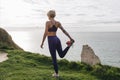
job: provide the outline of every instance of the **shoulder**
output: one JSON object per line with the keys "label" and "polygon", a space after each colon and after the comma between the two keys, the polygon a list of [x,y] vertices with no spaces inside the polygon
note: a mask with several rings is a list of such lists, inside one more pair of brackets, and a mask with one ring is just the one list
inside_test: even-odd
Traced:
{"label": "shoulder", "polygon": [[46,21],[46,26],[49,26],[50,25],[50,21]]}
{"label": "shoulder", "polygon": [[58,26],[59,28],[61,25],[62,24],[58,21],[56,21],[56,23]]}
{"label": "shoulder", "polygon": [[46,24],[49,24],[50,22],[51,21],[46,21]]}
{"label": "shoulder", "polygon": [[62,24],[58,21],[54,21],[58,24]]}

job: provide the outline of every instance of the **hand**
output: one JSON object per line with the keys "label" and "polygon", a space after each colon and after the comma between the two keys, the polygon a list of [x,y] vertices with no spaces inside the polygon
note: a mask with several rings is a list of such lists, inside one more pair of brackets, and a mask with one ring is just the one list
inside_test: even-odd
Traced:
{"label": "hand", "polygon": [[74,44],[75,40],[71,38],[70,41],[72,41]]}
{"label": "hand", "polygon": [[43,44],[42,44],[40,46],[43,50]]}

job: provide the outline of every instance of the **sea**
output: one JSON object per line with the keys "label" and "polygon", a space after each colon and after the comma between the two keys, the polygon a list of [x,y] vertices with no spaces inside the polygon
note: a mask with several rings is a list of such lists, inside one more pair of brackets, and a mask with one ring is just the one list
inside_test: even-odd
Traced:
{"label": "sea", "polygon": [[[107,65],[118,67],[120,67],[120,32],[85,32],[75,31],[79,29],[80,28],[68,28],[66,27],[65,29],[71,36],[75,41],[75,42],[68,52],[64,59],[66,59],[70,61],[81,61],[81,53],[83,45],[88,45],[93,49],[95,53],[100,59],[102,64]],[[30,28],[14,29],[7,29],[7,30],[12,37],[12,38],[15,42],[17,44],[26,51],[42,54],[47,56],[51,56],[50,55],[48,47],[48,44],[47,37],[44,43],[44,48],[42,49],[40,48],[40,44],[41,44],[44,31],[44,28],[41,28],[37,27],[35,28]],[[58,30],[57,35],[60,38],[62,45],[63,50],[67,45],[66,44],[66,42],[69,40],[67,36],[64,35],[61,30]],[[62,59],[58,56],[57,54],[58,59]]]}

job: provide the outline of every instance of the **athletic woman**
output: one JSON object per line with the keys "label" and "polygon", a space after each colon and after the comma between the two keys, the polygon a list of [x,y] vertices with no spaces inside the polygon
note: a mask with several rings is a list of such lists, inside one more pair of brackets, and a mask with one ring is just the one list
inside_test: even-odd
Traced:
{"label": "athletic woman", "polygon": [[[52,59],[55,72],[53,75],[54,77],[58,77],[59,76],[58,71],[58,67],[56,55],[56,49],[58,53],[61,58],[63,58],[66,54],[71,46],[74,42],[74,41],[71,37],[62,26],[60,22],[55,20],[54,17],[55,19],[56,14],[54,10],[50,10],[47,14],[49,21],[46,22],[45,33],[44,31],[43,39],[41,44],[41,48],[43,48],[43,45],[46,38],[47,36],[48,40],[49,49]],[[62,30],[62,32],[71,40],[67,42],[66,41],[67,47],[63,50],[62,51],[61,41],[60,40],[56,35],[57,30],[58,28]]]}

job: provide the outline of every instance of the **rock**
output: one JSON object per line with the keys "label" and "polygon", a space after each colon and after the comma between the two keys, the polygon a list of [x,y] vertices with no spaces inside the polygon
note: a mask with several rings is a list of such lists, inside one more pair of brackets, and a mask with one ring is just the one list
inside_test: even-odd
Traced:
{"label": "rock", "polygon": [[81,56],[81,62],[88,64],[92,66],[93,65],[100,64],[101,62],[98,56],[96,56],[92,48],[87,45],[83,45]]}
{"label": "rock", "polygon": [[24,50],[21,48],[16,44],[15,43],[12,39],[12,38],[8,33],[7,31],[1,28],[0,29],[0,49],[13,49]]}
{"label": "rock", "polygon": [[6,61],[8,59],[7,55],[9,54],[2,52],[0,52],[0,62]]}

